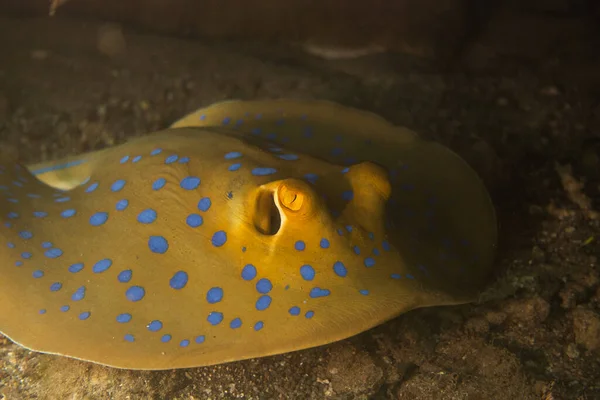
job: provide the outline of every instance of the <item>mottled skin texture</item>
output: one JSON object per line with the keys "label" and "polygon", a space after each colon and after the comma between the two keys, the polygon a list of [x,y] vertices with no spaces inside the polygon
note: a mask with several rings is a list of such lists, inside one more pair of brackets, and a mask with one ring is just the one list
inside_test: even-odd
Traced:
{"label": "mottled skin texture", "polygon": [[471,302],[487,281],[493,262],[496,234],[495,214],[485,189],[473,171],[460,158],[439,144],[424,142],[412,132],[392,126],[375,116],[326,102],[266,101],[262,102],[226,102],[196,112],[173,124],[173,129],[158,132],[109,149],[28,168],[37,173],[38,181],[23,167],[5,166],[0,177],[0,210],[3,224],[0,231],[0,331],[24,347],[123,368],[162,369],[201,366],[286,352],[321,345],[352,336],[414,308]]}

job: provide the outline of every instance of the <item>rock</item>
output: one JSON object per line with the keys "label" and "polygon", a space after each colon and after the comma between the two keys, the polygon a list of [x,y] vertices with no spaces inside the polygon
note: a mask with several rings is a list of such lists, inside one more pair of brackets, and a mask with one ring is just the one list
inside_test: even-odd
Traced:
{"label": "rock", "polygon": [[375,393],[383,383],[384,376],[382,370],[373,361],[369,354],[345,343],[342,343],[333,349],[327,366],[327,370],[330,375],[330,382],[334,392],[338,395],[359,394]]}
{"label": "rock", "polygon": [[126,41],[120,26],[112,24],[103,25],[98,31],[97,44],[98,50],[103,54],[111,58],[116,58],[122,56],[126,53]]}
{"label": "rock", "polygon": [[510,300],[504,304],[502,308],[506,313],[510,322],[521,324],[528,326],[536,326],[543,322],[548,317],[550,310],[550,304],[542,298],[538,296],[535,296],[530,298]]}
{"label": "rock", "polygon": [[573,324],[573,330],[575,337],[575,342],[590,351],[600,351],[600,314],[597,312],[590,309],[582,308],[578,308],[571,313]]}

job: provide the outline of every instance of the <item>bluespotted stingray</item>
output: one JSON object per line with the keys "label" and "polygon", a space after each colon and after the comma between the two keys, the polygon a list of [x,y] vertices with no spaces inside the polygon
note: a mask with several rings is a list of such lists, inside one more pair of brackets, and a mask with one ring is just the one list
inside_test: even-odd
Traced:
{"label": "bluespotted stingray", "polygon": [[270,101],[229,101],[196,111],[164,130],[103,150],[33,166],[5,165],[0,168],[0,278],[0,332],[30,350],[70,357],[119,368],[153,370],[203,366],[283,353],[318,346],[356,335],[414,308],[472,302],[486,285],[492,269],[497,237],[495,212],[485,188],[474,171],[449,149],[368,113],[321,101],[274,100]]}

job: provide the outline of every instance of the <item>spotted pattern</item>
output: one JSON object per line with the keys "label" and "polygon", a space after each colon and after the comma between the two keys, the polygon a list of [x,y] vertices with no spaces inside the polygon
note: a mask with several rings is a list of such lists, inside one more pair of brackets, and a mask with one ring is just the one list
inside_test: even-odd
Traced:
{"label": "spotted pattern", "polygon": [[[286,118],[279,118],[271,128],[248,127],[248,133],[274,141],[267,149],[272,161],[258,163],[248,149],[234,146],[220,153],[214,167],[227,171],[222,177],[225,190],[220,194],[211,189],[211,171],[200,172],[192,168],[198,161],[193,153],[184,154],[161,148],[136,149],[136,154],[119,155],[112,162],[124,171],[128,168],[144,168],[159,162],[165,170],[142,183],[135,181],[125,172],[111,180],[90,177],[71,193],[55,192],[50,198],[54,206],[42,208],[46,194],[24,193],[32,187],[25,176],[6,182],[1,177],[7,167],[0,168],[0,200],[16,205],[29,201],[32,207],[8,206],[2,222],[13,234],[5,244],[11,253],[11,268],[16,267],[51,295],[66,294],[59,306],[42,302],[32,311],[43,318],[59,318],[58,312],[71,315],[83,324],[98,318],[90,299],[102,295],[89,272],[118,286],[121,305],[104,324],[119,325],[119,340],[134,345],[137,341],[152,340],[164,346],[185,348],[219,339],[219,329],[226,329],[240,335],[265,334],[278,328],[262,317],[277,309],[286,311],[279,319],[297,324],[310,323],[327,324],[327,319],[319,319],[319,311],[337,299],[340,285],[364,274],[384,274],[387,281],[403,285],[407,282],[426,279],[431,269],[424,263],[410,270],[389,268],[389,259],[396,249],[384,233],[369,232],[343,214],[345,208],[354,203],[360,195],[346,185],[332,193],[324,187],[336,181],[343,182],[353,167],[338,167],[332,178],[301,163],[307,156],[284,148],[292,139],[283,135]],[[290,240],[282,240],[278,251],[290,253],[294,262],[274,266],[286,270],[282,275],[260,255],[260,242],[251,236],[240,238],[222,215],[234,211],[226,205],[237,198],[239,189],[226,180],[239,178],[264,183],[286,178],[291,174],[308,183],[318,193],[328,193],[323,199],[331,213],[334,229],[317,232],[298,230]],[[125,262],[109,249],[96,248],[97,259],[88,258],[82,249],[67,248],[56,238],[44,237],[44,230],[38,230],[36,224],[55,218],[65,222],[82,221],[99,236],[126,220],[130,230],[118,236],[122,242],[130,235],[139,236],[147,246],[140,250],[145,260],[154,256],[161,267],[166,265],[160,258],[180,255],[191,249],[182,244],[185,234],[218,256],[235,254],[236,270],[231,279],[237,279],[247,291],[239,301],[245,301],[255,309],[250,312],[228,306],[240,297],[218,273],[205,269],[200,255],[192,262],[177,262],[160,283],[143,280],[144,270],[155,266]],[[186,332],[176,329],[170,316],[159,313],[151,318],[131,305],[170,300],[170,296],[199,299],[198,317],[209,324],[195,324]],[[343,137],[336,135],[327,151],[329,156],[339,157],[339,165],[357,163],[347,155]],[[152,196],[178,196],[186,211],[175,218],[168,208],[179,206],[164,200],[157,202],[144,201]],[[224,117],[219,123],[230,128],[243,129],[250,120],[261,121],[262,115],[245,118]],[[359,302],[382,293],[379,287],[358,287],[353,289]],[[318,131],[303,118],[300,139],[313,140]],[[398,185],[403,196],[411,196],[420,191],[415,181]],[[425,215],[433,222],[438,203],[430,199]],[[91,210],[84,206],[86,199],[103,200],[103,207]],[[457,240],[444,239],[448,259],[452,257]],[[54,279],[58,275],[53,269],[61,268],[76,279]],[[138,333],[140,325],[153,334],[150,339]],[[403,176],[401,168],[390,173],[391,178]],[[416,218],[410,210],[404,210],[404,218]],[[206,121],[211,117],[201,114],[200,121]],[[174,225],[179,237],[169,230]],[[294,297],[291,292],[301,292],[302,296]],[[468,248],[468,241],[463,241],[462,247]]]}

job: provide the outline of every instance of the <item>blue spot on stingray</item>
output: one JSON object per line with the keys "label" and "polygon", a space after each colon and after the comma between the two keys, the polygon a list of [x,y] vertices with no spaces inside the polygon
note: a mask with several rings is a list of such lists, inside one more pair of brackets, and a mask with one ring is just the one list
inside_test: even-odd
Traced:
{"label": "blue spot on stingray", "polygon": [[354,194],[352,190],[348,190],[350,191],[344,191],[342,194],[342,199],[345,201],[351,201],[353,198]]}
{"label": "blue spot on stingray", "polygon": [[195,342],[198,344],[200,344],[204,343],[205,339],[205,336],[204,335],[200,335],[195,338]]}
{"label": "blue spot on stingray", "polygon": [[348,232],[352,232],[353,231],[353,227],[350,225],[346,225],[345,227]]}
{"label": "blue spot on stingray", "polygon": [[150,236],[149,240],[148,241],[148,245],[151,251],[155,253],[163,254],[167,251],[169,246],[167,240],[162,236]]}
{"label": "blue spot on stingray", "polygon": [[13,203],[18,203],[18,199],[10,198],[6,200],[10,202]]}
{"label": "blue spot on stingray", "polygon": [[19,214],[18,214],[14,212],[10,212],[9,214],[8,212],[8,218],[13,219],[15,219],[19,217]]}
{"label": "blue spot on stingray", "polygon": [[313,267],[309,265],[304,265],[300,267],[300,273],[303,279],[307,281],[312,281],[316,275],[315,271]]}
{"label": "blue spot on stingray", "polygon": [[82,320],[87,320],[91,315],[92,314],[88,311],[86,311],[79,314],[79,319]]}
{"label": "blue spot on stingray", "polygon": [[74,301],[79,301],[85,298],[85,294],[86,290],[85,286],[81,286],[74,292],[71,298]]}
{"label": "blue spot on stingray", "polygon": [[359,247],[355,245],[354,247],[353,245],[353,252],[357,255],[361,254],[360,253],[360,249]]}
{"label": "blue spot on stingray", "polygon": [[314,287],[310,292],[309,295],[311,298],[316,298],[328,296],[330,295],[330,290],[326,289],[322,289],[318,287]]}
{"label": "blue spot on stingray", "polygon": [[7,245],[9,248],[14,249],[16,246],[14,243],[10,242],[8,242]]}
{"label": "blue spot on stingray", "polygon": [[368,236],[370,240],[374,240],[374,234],[373,232],[369,232],[368,235]]}
{"label": "blue spot on stingray", "polygon": [[60,203],[66,202],[70,200],[70,197],[63,197],[55,199],[55,202]]}
{"label": "blue spot on stingray", "polygon": [[368,295],[369,293],[369,291],[367,290],[359,290],[359,293],[363,295]]}
{"label": "blue spot on stingray", "polygon": [[201,181],[200,178],[193,176],[189,176],[184,178],[183,178],[180,183],[181,188],[185,189],[186,190],[195,190],[199,186]]}
{"label": "blue spot on stingray", "polygon": [[239,152],[230,152],[226,154],[225,154],[224,158],[228,160],[230,159],[234,159],[242,157],[242,154]]}
{"label": "blue spot on stingray", "polygon": [[153,182],[152,187],[153,190],[159,190],[164,187],[166,183],[166,179],[164,178],[158,178]]}
{"label": "blue spot on stingray", "polygon": [[31,198],[41,198],[42,196],[38,194],[28,193],[27,196]]}
{"label": "blue spot on stingray", "polygon": [[116,181],[111,185],[111,191],[116,192],[122,190],[126,183],[126,181],[121,179]]}
{"label": "blue spot on stingray", "polygon": [[152,223],[156,220],[157,216],[157,214],[155,210],[151,209],[147,209],[142,211],[138,214],[137,221],[144,224],[148,224]]}
{"label": "blue spot on stingray", "polygon": [[62,211],[60,215],[64,218],[68,218],[72,217],[76,214],[76,210],[74,209],[68,209],[63,211]]}
{"label": "blue spot on stingray", "polygon": [[252,175],[259,176],[265,176],[274,174],[278,171],[277,170],[273,168],[259,167],[257,168],[255,168],[251,171]]}
{"label": "blue spot on stingray", "polygon": [[344,232],[343,233],[342,229],[338,228],[337,230],[336,228],[336,233],[337,231],[338,235],[343,236]]}
{"label": "blue spot on stingray", "polygon": [[278,156],[279,158],[288,161],[292,161],[300,159],[298,158],[300,157],[294,154],[283,154]]}
{"label": "blue spot on stingray", "polygon": [[231,118],[229,117],[225,117],[222,122],[223,125],[227,125],[231,122]]}
{"label": "blue spot on stingray", "polygon": [[142,156],[141,156],[137,155],[139,156],[134,157],[132,161],[134,163],[136,163],[141,160]]}
{"label": "blue spot on stingray", "polygon": [[371,257],[366,257],[364,261],[364,265],[369,268],[374,266],[375,264],[375,260]]}
{"label": "blue spot on stingray", "polygon": [[132,286],[126,290],[126,298],[131,301],[136,302],[142,300],[145,295],[145,290],[143,287],[137,286]]}
{"label": "blue spot on stingray", "polygon": [[206,115],[202,114],[199,119],[203,121],[206,119]]}
{"label": "blue spot on stingray", "polygon": [[199,202],[197,206],[199,210],[204,212],[208,211],[211,206],[211,202],[210,198],[206,197],[203,197]]}
{"label": "blue spot on stingray", "polygon": [[259,322],[256,322],[254,326],[254,330],[257,331],[261,330],[264,326],[264,323],[261,321],[257,321]]}
{"label": "blue spot on stingray", "polygon": [[97,212],[90,217],[89,222],[92,226],[99,226],[104,224],[108,219],[108,213],[106,212]]}
{"label": "blue spot on stingray", "polygon": [[70,307],[69,305],[64,305],[60,307],[60,311],[62,312],[65,312],[69,311]]}
{"label": "blue spot on stingray", "polygon": [[16,267],[20,267],[23,266],[23,262],[21,261],[16,261],[15,264]]}
{"label": "blue spot on stingray", "polygon": [[330,243],[328,239],[324,238],[320,240],[320,247],[324,249],[326,249],[330,247]]}
{"label": "blue spot on stingray", "polygon": [[182,271],[177,271],[170,280],[169,284],[170,284],[171,288],[178,290],[184,288],[186,285],[188,281],[188,275],[186,272]]}
{"label": "blue spot on stingray", "polygon": [[256,284],[256,289],[259,293],[263,294],[267,294],[268,293],[272,290],[273,286],[269,279],[265,278],[261,278]]}
{"label": "blue spot on stingray", "polygon": [[173,337],[169,334],[166,334],[161,337],[161,342],[165,343],[169,342],[172,338]]}
{"label": "blue spot on stingray", "polygon": [[135,340],[134,336],[131,334],[126,334],[125,336],[124,334],[124,339],[129,342],[134,342]]}
{"label": "blue spot on stingray", "polygon": [[176,155],[169,155],[165,160],[165,164],[169,164],[173,163],[178,160],[179,157]]}
{"label": "blue spot on stingray", "polygon": [[187,225],[193,228],[200,227],[203,223],[203,217],[197,214],[191,214],[187,216],[186,221]]}
{"label": "blue spot on stingray", "polygon": [[94,191],[98,188],[99,184],[100,183],[95,182],[95,183],[90,184],[85,190],[86,193],[90,193]]}
{"label": "blue spot on stingray", "polygon": [[42,218],[47,216],[49,214],[46,212],[40,211],[36,211],[34,212],[33,213],[34,217],[38,218]]}
{"label": "blue spot on stingray", "polygon": [[410,274],[406,274],[406,277],[409,279],[415,279],[414,276]]}
{"label": "blue spot on stingray", "polygon": [[256,277],[257,273],[255,266],[251,264],[248,264],[243,267],[241,275],[242,278],[247,281],[252,280]]}
{"label": "blue spot on stingray", "polygon": [[230,165],[228,168],[228,170],[232,172],[237,171],[241,168],[241,163],[237,163]]}
{"label": "blue spot on stingray", "polygon": [[179,159],[179,163],[182,164],[188,163],[190,160],[190,158],[188,157],[182,157]]}
{"label": "blue spot on stingray", "polygon": [[272,140],[276,139],[276,133],[270,133],[266,135],[267,139]]}
{"label": "blue spot on stingray", "polygon": [[260,311],[263,311],[267,309],[270,305],[272,301],[272,298],[268,295],[262,295],[257,301],[255,305],[255,308]]}
{"label": "blue spot on stingray", "polygon": [[383,240],[382,245],[383,250],[388,251],[392,250],[391,249],[391,247],[388,241],[384,241]]}
{"label": "blue spot on stingray", "polygon": [[180,342],[180,347],[185,347],[189,346],[190,342],[188,339],[185,339]]}
{"label": "blue spot on stingray", "polygon": [[401,279],[401,275],[399,274],[394,274],[396,273],[392,274],[389,276],[393,279]]}
{"label": "blue spot on stingray", "polygon": [[109,269],[112,265],[112,260],[107,258],[108,259],[103,259],[95,263],[95,264],[92,268],[93,272],[96,273],[101,273]]}
{"label": "blue spot on stingray", "polygon": [[163,325],[161,321],[157,320],[154,320],[147,325],[147,329],[152,332],[156,332],[162,329]]}
{"label": "blue spot on stingray", "polygon": [[163,150],[159,148],[155,148],[157,149],[152,150],[150,154],[150,155],[155,156],[161,153],[162,151]]}
{"label": "blue spot on stingray", "polygon": [[209,289],[207,293],[206,298],[207,302],[211,304],[214,304],[221,301],[223,299],[224,293],[222,288],[218,287],[214,287],[210,289]]}
{"label": "blue spot on stingray", "polygon": [[226,232],[222,231],[218,231],[213,234],[211,241],[214,247],[220,247],[225,244],[227,240],[227,236]]}
{"label": "blue spot on stingray", "polygon": [[44,276],[44,272],[40,270],[37,270],[32,273],[33,278],[40,278]]}
{"label": "blue spot on stingray", "polygon": [[121,314],[116,317],[116,321],[120,323],[126,323],[132,320],[132,315],[128,313],[124,313],[122,314]]}
{"label": "blue spot on stingray", "polygon": [[219,312],[212,312],[208,314],[207,321],[212,325],[217,325],[222,322],[223,318],[223,314]]}
{"label": "blue spot on stingray", "polygon": [[342,262],[338,261],[336,261],[333,266],[334,271],[338,276],[342,277],[346,277],[347,275],[347,270],[345,266]]}
{"label": "blue spot on stingray", "polygon": [[69,272],[74,273],[80,272],[84,267],[84,264],[82,263],[75,263],[68,267]]}
{"label": "blue spot on stingray", "polygon": [[40,311],[39,309],[39,314],[46,314],[47,310],[46,312],[46,309],[41,309]]}
{"label": "blue spot on stingray", "polygon": [[343,168],[341,172],[343,173],[341,174],[345,174],[350,171],[348,170],[351,168],[347,167],[345,168]]}
{"label": "blue spot on stingray", "polygon": [[254,128],[251,130],[251,134],[256,135],[260,135],[262,131],[260,128]]}
{"label": "blue spot on stingray", "polygon": [[314,315],[314,311],[308,311],[305,315],[305,316],[307,319],[311,319]]}
{"label": "blue spot on stingray", "polygon": [[126,270],[124,270],[119,273],[117,277],[118,281],[122,283],[128,283],[132,278],[132,270],[130,269]]}
{"label": "blue spot on stingray", "polygon": [[289,314],[293,316],[296,316],[300,314],[300,308],[296,306],[294,306],[289,309]]}
{"label": "blue spot on stingray", "polygon": [[303,251],[306,247],[305,242],[301,240],[297,240],[299,241],[296,241],[294,246],[297,251]]}
{"label": "blue spot on stingray", "polygon": [[45,251],[44,255],[49,258],[53,258],[52,259],[60,257],[63,253],[63,252],[61,249],[57,248],[52,248]]}
{"label": "blue spot on stingray", "polygon": [[42,247],[47,249],[52,247],[53,246],[51,242],[48,242],[46,241],[42,243]]}
{"label": "blue spot on stingray", "polygon": [[56,282],[52,284],[51,283],[50,290],[54,292],[59,291],[62,287],[62,283],[58,282]]}
{"label": "blue spot on stingray", "polygon": [[230,328],[235,329],[239,328],[242,326],[242,322],[240,318],[234,318],[230,323]]}
{"label": "blue spot on stingray", "polygon": [[33,234],[31,232],[27,231],[21,231],[19,234],[19,236],[23,239],[27,240],[32,238],[33,236]]}
{"label": "blue spot on stingray", "polygon": [[129,203],[128,200],[124,199],[117,201],[115,208],[118,211],[123,211],[127,208]]}
{"label": "blue spot on stingray", "polygon": [[129,160],[130,156],[128,155],[125,156],[120,159],[120,163],[123,164],[127,162]]}
{"label": "blue spot on stingray", "polygon": [[32,253],[28,252],[23,252],[22,254],[21,252],[21,257],[25,259],[30,259],[32,257]]}

